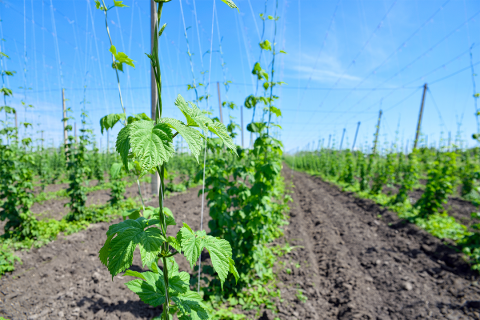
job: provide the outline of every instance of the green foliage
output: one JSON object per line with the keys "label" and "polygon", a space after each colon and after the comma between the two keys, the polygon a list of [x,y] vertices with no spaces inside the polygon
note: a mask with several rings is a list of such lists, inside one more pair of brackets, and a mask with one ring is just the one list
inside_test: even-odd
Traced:
{"label": "green foliage", "polygon": [[419,214],[424,217],[429,215],[438,213],[443,211],[443,204],[447,203],[448,197],[453,192],[454,182],[456,178],[454,174],[456,167],[456,153],[447,153],[438,160],[434,161],[428,173],[428,179],[425,191],[415,205],[419,210]]}
{"label": "green foliage", "polygon": [[413,189],[418,180],[418,165],[416,151],[414,150],[409,156],[408,163],[405,167],[405,171],[403,177],[404,177],[400,188],[395,198],[391,204],[396,204],[403,203],[408,200],[408,195]]}
{"label": "green foliage", "polygon": [[[204,247],[209,251],[214,270],[218,273],[221,283],[225,282],[228,273],[232,273],[238,278],[232,257],[232,249],[227,241],[209,236],[202,230],[194,232],[186,223],[175,238],[166,234],[168,226],[176,224],[173,214],[163,207],[165,192],[165,168],[175,151],[173,140],[178,134],[187,142],[194,157],[198,158],[208,130],[218,136],[226,146],[235,151],[235,146],[224,125],[208,118],[192,102],[190,107],[180,95],[175,103],[186,118],[185,123],[176,119],[162,117],[161,81],[158,41],[166,25],[159,30],[160,20],[165,1],[156,0],[157,21],[154,26],[153,49],[149,57],[155,78],[158,96],[155,113],[155,121],[146,117],[129,117],[125,127],[121,129],[117,137],[116,148],[121,157],[125,171],[133,171],[139,177],[155,170],[160,177],[159,209],[157,213],[150,208],[140,208],[130,211],[125,216],[130,218],[109,228],[106,241],[99,253],[100,261],[106,265],[113,277],[126,270],[125,275],[139,278],[126,283],[127,287],[139,296],[142,301],[153,306],[163,305],[162,319],[168,320],[175,315],[181,320],[192,319],[200,319],[205,320],[210,318],[207,308],[203,303],[200,295],[189,290],[189,275],[185,272],[178,272],[179,268],[173,256],[182,252],[193,267]],[[113,66],[118,76],[118,70],[122,70],[122,63],[134,64],[124,53],[117,53],[112,43],[110,50],[114,59]],[[148,266],[150,271],[140,273],[129,269],[133,262],[133,255],[137,245],[140,249],[142,264]],[[108,28],[107,11],[111,9],[97,3],[97,8],[104,11]],[[115,176],[120,172],[119,163],[112,167],[111,175]],[[236,7],[231,0],[221,0],[232,7]],[[193,128],[202,128],[204,136]],[[115,2],[115,6],[124,6],[120,3]],[[159,263],[163,264],[163,269],[159,269]]]}
{"label": "green foliage", "polygon": [[88,134],[92,131],[86,128],[85,130],[86,118],[85,110],[82,113],[82,123],[83,127],[81,130],[80,141],[78,144],[74,136],[68,135],[69,142],[66,146],[67,169],[69,173],[69,186],[67,190],[67,194],[70,200],[65,206],[69,206],[70,210],[67,220],[72,221],[78,221],[88,219],[86,209],[87,194],[83,183],[91,171],[86,160],[87,147],[90,143]]}
{"label": "green foliage", "polygon": [[19,257],[15,256],[7,244],[1,244],[0,247],[0,277],[4,273],[13,271],[14,269],[15,262],[21,263],[21,259]]}
{"label": "green foliage", "polygon": [[121,120],[125,120],[125,114],[123,113],[112,113],[101,118],[100,120],[101,134],[102,132],[102,135],[104,130],[108,130],[114,127],[116,123],[117,123]]}

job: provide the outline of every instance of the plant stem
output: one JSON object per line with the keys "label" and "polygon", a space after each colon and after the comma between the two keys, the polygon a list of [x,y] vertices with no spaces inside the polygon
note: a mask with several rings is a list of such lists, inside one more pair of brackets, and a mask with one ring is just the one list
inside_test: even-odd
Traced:
{"label": "plant stem", "polygon": [[[121,105],[122,108],[126,119],[126,111],[124,106],[123,101],[120,84],[118,69],[116,68],[114,68],[116,73],[117,83]],[[102,0],[103,5],[105,9],[104,11],[105,15],[105,23],[111,47],[113,44],[110,33],[108,24],[107,13],[108,10],[105,4],[104,0]],[[115,58],[112,52],[112,66],[115,65]]]}
{"label": "plant stem", "polygon": [[143,210],[145,210],[145,206],[141,191],[140,184],[139,185],[139,180],[138,178],[136,179],[137,183],[138,189],[142,204]]}
{"label": "plant stem", "polygon": [[[163,2],[158,3],[156,21],[154,29],[154,46],[151,54],[153,59],[152,64],[152,68],[155,73],[155,76],[158,94],[157,95],[156,114],[155,121],[158,123],[162,115],[161,79],[161,73],[160,64],[158,56],[158,42],[159,36],[158,29],[161,18],[163,6]],[[165,297],[166,299],[163,310],[165,320],[169,320],[169,306],[170,300],[169,293],[168,270],[167,260],[165,256],[169,249],[168,241],[163,244],[163,256],[162,256],[164,280],[165,284]],[[164,171],[165,169],[164,164],[156,168],[160,178],[159,199],[159,215],[161,227],[164,237],[167,237],[166,233],[167,229],[166,220],[163,210],[164,182]]]}

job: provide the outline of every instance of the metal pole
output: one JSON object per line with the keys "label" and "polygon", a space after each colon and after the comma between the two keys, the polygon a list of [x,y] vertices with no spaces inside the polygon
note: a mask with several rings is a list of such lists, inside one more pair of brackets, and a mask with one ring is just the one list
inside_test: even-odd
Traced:
{"label": "metal pole", "polygon": [[222,106],[221,99],[220,86],[218,81],[217,83],[218,100],[219,102],[219,109],[220,119],[221,123],[225,123],[223,121]]}
{"label": "metal pole", "polygon": [[376,151],[378,140],[380,126],[382,113],[382,110],[380,110],[379,113],[378,122],[377,124],[375,137],[373,149],[373,154],[376,154]]}
{"label": "metal pole", "polygon": [[[151,48],[151,53],[153,51],[155,32],[154,33],[157,18],[156,5],[155,0],[150,0],[150,18]],[[151,69],[151,117],[154,121],[156,117],[157,94],[155,77],[154,72],[152,67]],[[151,194],[153,195],[158,194],[160,177],[159,177],[157,172],[151,175]]]}
{"label": "metal pole", "polygon": [[425,98],[427,89],[427,83],[425,83],[423,92],[421,104],[418,121],[417,126],[415,139],[413,148],[415,149],[417,148],[418,140],[421,128],[421,123],[423,114]]}
{"label": "metal pole", "polygon": [[341,141],[339,150],[343,149],[342,148],[344,138],[346,130],[344,127],[343,131]]}
{"label": "metal pole", "polygon": [[357,127],[353,143],[352,147],[352,151],[354,150],[358,134],[359,130],[359,129],[361,122],[359,121],[357,125]]}

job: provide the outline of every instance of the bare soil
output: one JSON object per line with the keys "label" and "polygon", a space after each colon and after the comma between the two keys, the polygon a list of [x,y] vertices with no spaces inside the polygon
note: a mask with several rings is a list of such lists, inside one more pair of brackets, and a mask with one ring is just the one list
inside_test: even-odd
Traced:
{"label": "bare soil", "polygon": [[[292,245],[303,246],[294,251],[284,261],[292,272],[290,276],[284,269],[279,275],[282,282],[282,297],[286,302],[278,304],[280,319],[479,319],[480,289],[477,282],[478,274],[472,271],[455,250],[446,246],[439,240],[413,225],[398,219],[395,213],[384,210],[371,201],[356,198],[351,194],[341,192],[337,187],[303,173],[293,172],[294,191],[290,223],[284,236]],[[299,288],[308,299],[304,304],[297,297]],[[273,319],[274,315],[269,314],[268,318]],[[300,268],[294,267],[299,262]]]}
{"label": "bare soil", "polygon": [[[478,274],[472,271],[455,250],[413,225],[398,219],[396,214],[385,210],[368,200],[358,199],[319,179],[299,172],[293,172],[294,191],[289,224],[285,229],[285,241],[299,247],[280,259],[276,268],[283,301],[277,303],[279,314],[274,315],[268,310],[255,319],[354,319],[480,319],[480,288],[477,281]],[[97,254],[104,241],[109,223],[99,223],[84,231],[55,241],[41,248],[20,254],[23,262],[14,272],[0,279],[0,315],[11,319],[149,319],[160,314],[161,310],[143,304],[136,295],[128,291],[123,283],[129,280],[119,276],[111,280],[108,271],[98,260]],[[199,229],[201,199],[197,197],[198,187],[186,193],[175,195],[166,200],[166,205],[175,213],[177,222],[185,221],[195,229]],[[133,269],[141,269],[140,260],[137,254]],[[189,270],[188,264],[182,259],[179,267],[184,270]],[[208,223],[208,209],[205,213],[204,226]],[[287,180],[292,178],[288,169]]]}
{"label": "bare soil", "polygon": [[[11,319],[151,319],[161,313],[161,308],[153,308],[141,302],[138,297],[127,289],[124,283],[130,280],[119,275],[112,279],[106,267],[102,265],[98,258],[98,253],[106,238],[105,234],[110,223],[98,223],[90,226],[87,230],[65,237],[61,237],[57,240],[41,248],[18,253],[23,262],[13,273],[3,276],[0,280],[0,316]],[[175,214],[178,223],[176,228],[171,228],[173,236],[179,229],[183,220],[195,229],[200,229],[200,212],[201,200],[197,197],[198,187],[187,193],[175,195],[166,200],[166,204]],[[140,258],[136,255],[132,269],[142,270]],[[189,270],[189,266],[186,260],[177,259],[182,270]],[[155,200],[145,205],[159,206]]]}

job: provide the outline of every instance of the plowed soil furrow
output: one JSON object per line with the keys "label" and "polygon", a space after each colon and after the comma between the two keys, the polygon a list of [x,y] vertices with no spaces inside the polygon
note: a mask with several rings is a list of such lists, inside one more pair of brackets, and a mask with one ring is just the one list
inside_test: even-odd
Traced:
{"label": "plowed soil furrow", "polygon": [[[290,254],[280,257],[276,267],[282,299],[277,303],[278,313],[264,312],[259,319],[272,320],[277,317],[283,320],[308,319],[480,319],[480,292],[476,273],[472,272],[456,251],[415,226],[399,220],[396,214],[385,210],[370,201],[358,199],[319,179],[303,173],[284,170],[287,180],[295,184],[289,222],[285,229],[285,240],[297,247]],[[24,319],[150,319],[160,313],[160,309],[147,306],[125,287],[124,282],[130,280],[117,275],[112,281],[107,269],[98,260],[97,254],[104,241],[109,224],[102,222],[74,235],[63,237],[43,247],[21,255],[23,262],[14,272],[0,278],[0,315],[13,320]],[[176,195],[166,200],[166,205],[174,212],[177,222],[185,221],[195,229],[199,229],[201,199],[197,197],[198,187],[186,193]],[[140,260],[137,254],[132,269],[142,270]],[[179,259],[180,269],[190,270],[187,261]],[[208,209],[205,213],[204,227],[209,221]],[[175,235],[181,223],[170,232]],[[247,311],[250,320],[255,311]],[[157,205],[153,201],[147,205]]]}
{"label": "plowed soil furrow", "polygon": [[399,221],[394,214],[382,210],[375,205],[341,192],[336,187],[303,173],[293,172],[294,191],[290,224],[286,232],[286,239],[294,239],[291,243],[304,247],[293,255],[300,261],[309,261],[303,276],[301,271],[293,276],[281,275],[287,286],[296,283],[305,290],[308,301],[290,306],[281,306],[280,310],[285,319],[307,318],[322,319],[478,319],[479,291],[474,273],[466,269],[458,254],[446,247],[438,240],[415,227]]}
{"label": "plowed soil furrow", "polygon": [[[4,275],[0,280],[0,316],[13,320],[31,319],[151,319],[160,314],[162,308],[153,308],[139,301],[138,296],[128,290],[124,284],[133,278],[119,276],[112,278],[106,267],[102,265],[98,257],[98,252],[104,243],[109,225],[122,220],[109,223],[92,224],[87,230],[65,237],[61,237],[45,246],[20,255],[23,262],[12,274]],[[169,229],[170,235],[175,235],[183,220],[196,230],[200,229],[200,218],[201,198],[197,197],[198,187],[187,193],[175,195],[166,200],[166,205],[176,215],[177,226]],[[135,255],[133,269],[138,270],[142,269],[138,251]],[[183,259],[177,259],[182,270],[190,270],[188,263]],[[146,204],[158,207],[156,200]],[[208,211],[204,221],[204,227],[208,221]]]}

